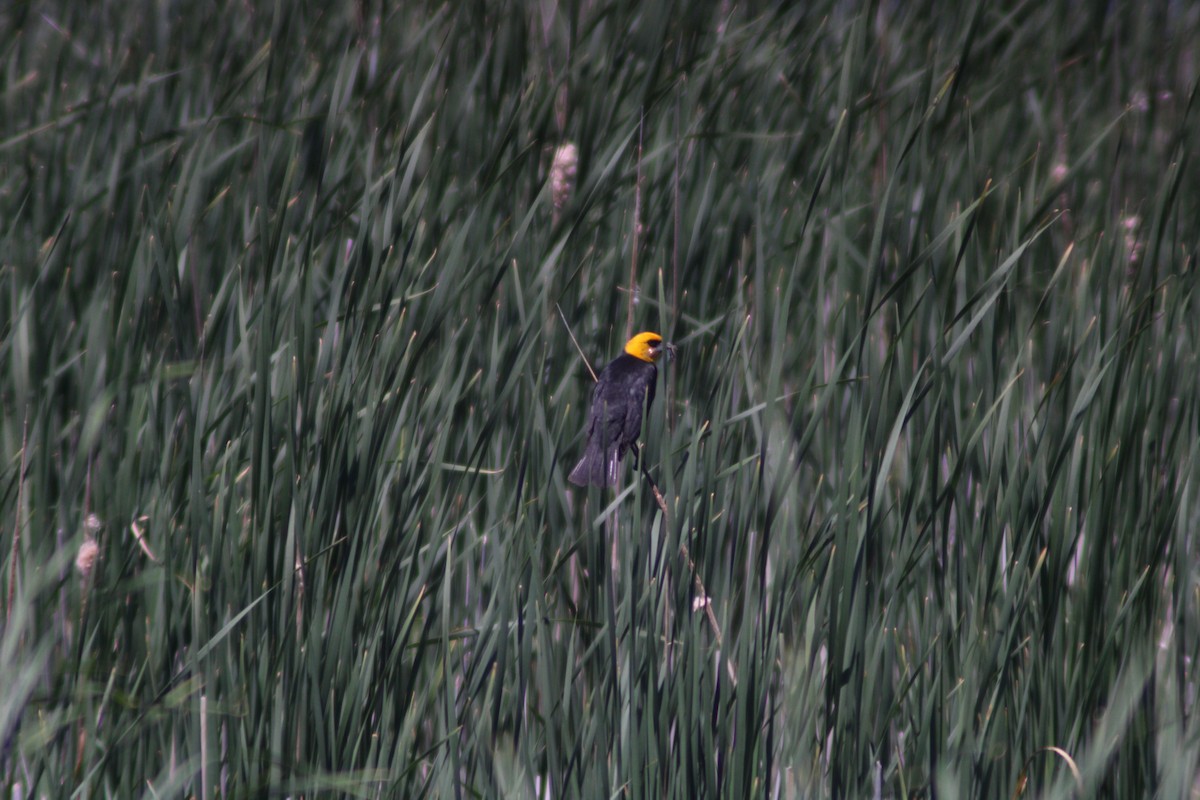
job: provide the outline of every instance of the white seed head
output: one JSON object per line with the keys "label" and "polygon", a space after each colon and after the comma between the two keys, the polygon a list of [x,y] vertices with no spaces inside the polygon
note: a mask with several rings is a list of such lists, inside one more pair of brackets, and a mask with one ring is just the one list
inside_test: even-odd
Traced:
{"label": "white seed head", "polygon": [[578,163],[578,151],[576,145],[567,141],[556,149],[553,160],[550,175],[552,198],[555,209],[560,210],[566,205],[574,189]]}
{"label": "white seed head", "polygon": [[95,539],[88,536],[80,546],[75,561],[75,567],[82,577],[86,580],[90,575],[99,554],[99,546]]}

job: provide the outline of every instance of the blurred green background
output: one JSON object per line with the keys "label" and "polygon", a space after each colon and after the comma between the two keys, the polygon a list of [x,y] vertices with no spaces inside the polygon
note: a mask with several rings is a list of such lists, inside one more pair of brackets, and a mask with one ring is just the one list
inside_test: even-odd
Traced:
{"label": "blurred green background", "polygon": [[[0,777],[11,797],[1200,797],[1197,661],[1200,651],[1198,298],[1200,4],[1190,3],[513,2],[210,3],[203,2],[6,3],[0,16]],[[564,480],[582,447],[591,376],[643,328],[677,342],[643,435],[650,483],[629,470],[620,492],[579,491]]]}

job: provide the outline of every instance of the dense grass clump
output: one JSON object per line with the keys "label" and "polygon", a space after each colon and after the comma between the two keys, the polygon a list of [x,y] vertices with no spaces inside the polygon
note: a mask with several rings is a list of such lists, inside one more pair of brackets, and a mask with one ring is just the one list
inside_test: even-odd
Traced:
{"label": "dense grass clump", "polygon": [[[1200,654],[1200,399],[1197,291],[1199,8],[1191,4],[612,3],[235,4],[16,2],[0,13],[0,779],[14,797],[254,796],[481,797],[1185,797],[1200,791],[1197,665]],[[571,488],[565,477],[581,448],[591,377],[634,330],[657,330],[680,345],[644,429],[644,465],[615,493]]]}

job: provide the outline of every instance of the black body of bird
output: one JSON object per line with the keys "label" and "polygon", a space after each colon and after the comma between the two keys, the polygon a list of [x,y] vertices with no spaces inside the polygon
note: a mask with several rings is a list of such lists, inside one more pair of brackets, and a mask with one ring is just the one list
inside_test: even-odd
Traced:
{"label": "black body of bird", "polygon": [[655,363],[664,352],[675,352],[657,333],[643,332],[630,339],[623,352],[601,371],[594,389],[587,433],[587,443],[584,455],[569,475],[569,480],[576,485],[616,486],[619,465],[627,449],[634,448],[641,431],[643,412],[650,407],[655,396],[657,372]]}

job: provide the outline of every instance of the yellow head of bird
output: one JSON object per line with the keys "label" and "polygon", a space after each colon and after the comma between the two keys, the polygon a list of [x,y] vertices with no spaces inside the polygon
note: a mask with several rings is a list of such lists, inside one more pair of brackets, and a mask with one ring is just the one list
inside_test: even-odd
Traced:
{"label": "yellow head of bird", "polygon": [[675,349],[673,345],[664,342],[660,334],[652,332],[641,332],[632,337],[625,345],[624,352],[634,357],[647,362],[654,363],[666,352],[673,355]]}

